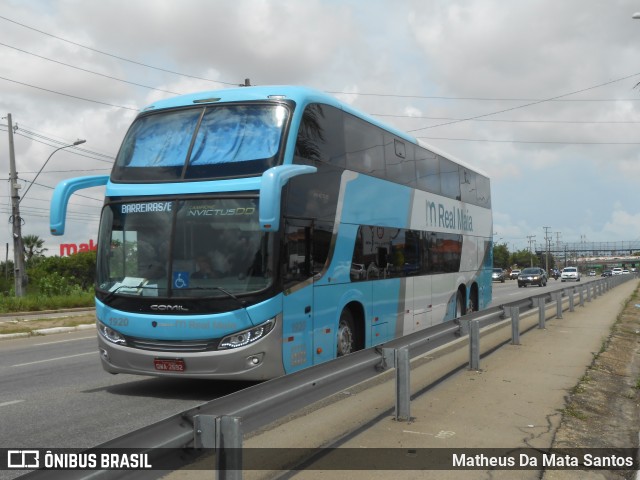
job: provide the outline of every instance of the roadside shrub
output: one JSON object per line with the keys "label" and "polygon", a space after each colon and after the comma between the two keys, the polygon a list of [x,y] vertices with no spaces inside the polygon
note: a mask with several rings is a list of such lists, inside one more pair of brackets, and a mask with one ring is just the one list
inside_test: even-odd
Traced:
{"label": "roadside shrub", "polygon": [[[65,284],[78,286],[81,291],[87,291],[93,287],[95,279],[96,259],[96,251],[89,251],[87,252],[82,252],[66,257],[53,256],[40,259],[34,267],[28,270],[28,273],[31,285],[41,293],[46,295],[45,291],[50,291],[65,290]],[[44,290],[39,289],[44,286]]]}
{"label": "roadside shrub", "polygon": [[40,295],[43,295],[47,297],[60,296],[66,296],[78,294],[81,294],[83,291],[82,287],[68,278],[56,272],[48,273],[42,275],[38,278],[36,286]]}

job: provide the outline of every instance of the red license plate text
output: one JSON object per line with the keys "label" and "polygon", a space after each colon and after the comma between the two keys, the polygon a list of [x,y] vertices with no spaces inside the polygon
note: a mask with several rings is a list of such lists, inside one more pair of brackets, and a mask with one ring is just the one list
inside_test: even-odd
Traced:
{"label": "red license plate text", "polygon": [[186,371],[186,365],[184,359],[163,359],[155,358],[154,363],[155,369],[160,371],[181,372]]}

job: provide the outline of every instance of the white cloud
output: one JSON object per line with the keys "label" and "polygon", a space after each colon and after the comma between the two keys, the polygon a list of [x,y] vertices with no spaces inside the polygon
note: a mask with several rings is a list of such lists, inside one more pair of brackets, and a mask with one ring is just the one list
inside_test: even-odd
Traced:
{"label": "white cloud", "polygon": [[[382,1],[287,0],[276,2],[264,0],[186,0],[156,0],[93,2],[66,0],[23,2],[7,0],[0,7],[0,15],[38,29],[108,53],[190,76],[172,74],[117,59],[0,19],[0,42],[65,63],[154,88],[184,93],[221,88],[250,78],[253,84],[303,84],[326,91],[359,93],[336,95],[341,99],[415,135],[491,175],[496,227],[508,242],[521,242],[528,234],[542,236],[542,226],[551,225],[568,242],[585,235],[592,241],[638,240],[640,157],[637,128],[640,121],[640,75],[553,101],[535,104],[536,99],[549,99],[638,73],[637,42],[640,26],[630,15],[639,8],[630,0],[599,2],[535,0],[512,2],[490,0]],[[0,112],[13,114],[14,123],[66,142],[86,137],[85,148],[114,156],[135,112],[117,106],[140,108],[170,94],[111,80],[47,61],[0,45],[0,78],[1,93]],[[63,177],[87,174],[69,170],[97,170],[107,164],[63,151],[56,153],[38,181],[52,188]],[[27,180],[56,147],[16,136],[16,159],[21,178]],[[95,220],[69,222],[69,241],[80,242],[97,233]],[[25,214],[29,233],[48,236],[46,212]],[[34,186],[23,206],[46,207],[51,189]],[[8,186],[0,188],[0,213],[7,214]],[[114,105],[108,106],[47,92],[25,84]],[[75,200],[78,209],[96,212],[93,202]],[[5,142],[0,143],[0,164],[9,164]],[[11,242],[6,229],[0,232],[0,242]]]}
{"label": "white cloud", "polygon": [[635,240],[640,239],[640,212],[636,213],[631,213],[625,210],[623,206],[618,203],[603,227],[603,231],[608,233],[612,238],[630,240]]}

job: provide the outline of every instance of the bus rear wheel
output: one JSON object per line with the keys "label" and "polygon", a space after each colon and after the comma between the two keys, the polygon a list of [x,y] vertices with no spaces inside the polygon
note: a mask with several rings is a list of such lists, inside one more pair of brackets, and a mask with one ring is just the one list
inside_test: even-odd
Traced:
{"label": "bus rear wheel", "polygon": [[338,357],[346,355],[356,350],[355,340],[355,329],[353,317],[351,313],[348,309],[342,311],[339,322],[337,336],[337,355]]}
{"label": "bus rear wheel", "polygon": [[454,318],[458,318],[464,315],[465,315],[464,299],[461,291],[458,291],[456,297],[456,303],[455,305],[456,309]]}

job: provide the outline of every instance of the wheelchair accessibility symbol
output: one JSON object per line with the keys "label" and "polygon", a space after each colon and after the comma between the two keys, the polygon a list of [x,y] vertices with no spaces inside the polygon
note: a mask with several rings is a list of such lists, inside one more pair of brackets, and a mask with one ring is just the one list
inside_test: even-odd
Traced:
{"label": "wheelchair accessibility symbol", "polygon": [[189,287],[189,272],[173,272],[173,287],[177,289],[183,289]]}

